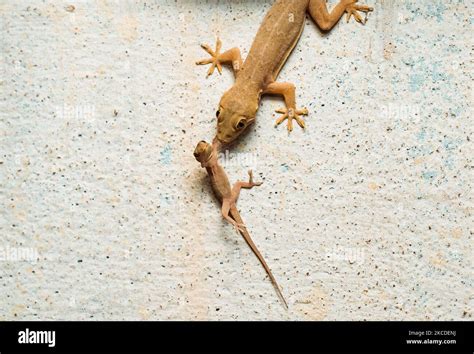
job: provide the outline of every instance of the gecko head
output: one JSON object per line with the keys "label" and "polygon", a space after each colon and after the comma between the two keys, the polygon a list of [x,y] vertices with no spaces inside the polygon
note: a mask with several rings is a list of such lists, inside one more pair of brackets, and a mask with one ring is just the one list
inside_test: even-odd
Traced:
{"label": "gecko head", "polygon": [[200,141],[197,145],[195,149],[193,154],[197,161],[200,162],[202,167],[205,167],[208,161],[211,159],[213,150],[211,145],[205,141]]}
{"label": "gecko head", "polygon": [[217,139],[221,142],[225,144],[231,143],[233,141],[239,136],[254,122],[258,107],[258,98],[240,93],[234,92],[235,90],[231,89],[222,96],[216,115],[217,119]]}

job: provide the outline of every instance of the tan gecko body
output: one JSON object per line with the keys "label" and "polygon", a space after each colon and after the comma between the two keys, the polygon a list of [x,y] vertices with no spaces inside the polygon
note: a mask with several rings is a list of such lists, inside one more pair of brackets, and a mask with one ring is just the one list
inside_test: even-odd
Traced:
{"label": "tan gecko body", "polygon": [[288,118],[288,130],[291,131],[293,118],[304,129],[304,122],[300,116],[308,113],[306,109],[297,109],[295,99],[295,88],[294,84],[276,82],[277,76],[299,39],[304,26],[306,13],[310,15],[322,30],[329,31],[339,20],[343,14],[347,12],[347,21],[353,15],[358,22],[364,23],[357,11],[367,12],[372,11],[371,7],[356,4],[357,0],[341,0],[334,8],[330,14],[327,9],[326,0],[277,0],[265,17],[258,31],[245,62],[243,62],[238,48],[233,48],[220,54],[221,43],[218,38],[215,52],[207,45],[201,45],[210,54],[211,58],[198,61],[197,64],[211,64],[208,75],[212,74],[216,67],[221,72],[221,64],[231,64],[236,78],[234,85],[222,96],[217,113],[218,122],[217,127],[217,137],[221,143],[229,143],[234,140],[254,122],[262,94],[278,94],[284,97],[286,107],[276,111],[283,115],[276,121],[277,125]]}
{"label": "tan gecko body", "polygon": [[207,171],[210,178],[213,190],[216,196],[222,204],[221,210],[223,217],[237,229],[243,237],[264,268],[285,306],[288,307],[275,278],[258,249],[252,240],[244,224],[237,208],[236,204],[241,188],[245,188],[249,189],[261,185],[261,182],[253,182],[252,171],[249,171],[249,182],[237,181],[231,189],[228,178],[222,166],[218,163],[217,154],[218,141],[211,145],[204,141],[200,141],[197,145],[194,154],[195,157]]}

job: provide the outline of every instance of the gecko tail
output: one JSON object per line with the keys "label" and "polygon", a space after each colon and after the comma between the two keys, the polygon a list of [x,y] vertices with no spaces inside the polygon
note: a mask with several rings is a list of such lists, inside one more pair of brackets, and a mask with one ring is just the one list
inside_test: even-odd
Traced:
{"label": "gecko tail", "polygon": [[[278,296],[283,303],[286,309],[288,309],[288,305],[286,300],[276,280],[266,262],[251,238],[245,226],[239,231],[242,236],[253,252],[257,257],[260,262],[264,268],[272,283],[272,284],[277,292]],[[239,212],[234,204],[230,209],[230,215],[236,222],[240,224],[244,224]]]}
{"label": "gecko tail", "polygon": [[[286,300],[276,280],[268,267],[268,266],[265,265],[264,267],[274,287],[275,288],[280,299],[283,303],[286,309],[288,309],[288,305]],[[261,261],[265,262],[262,257]],[[257,257],[260,259],[260,258],[258,255]]]}
{"label": "gecko tail", "polygon": [[288,310],[288,305],[286,300],[282,293],[280,288],[277,283],[272,281],[273,284],[281,301],[283,302],[285,308]]}

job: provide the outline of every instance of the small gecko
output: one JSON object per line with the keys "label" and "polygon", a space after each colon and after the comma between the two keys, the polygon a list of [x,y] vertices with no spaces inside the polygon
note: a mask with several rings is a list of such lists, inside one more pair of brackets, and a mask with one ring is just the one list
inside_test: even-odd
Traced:
{"label": "small gecko", "polygon": [[359,0],[341,0],[330,13],[327,7],[326,0],[277,0],[272,6],[263,21],[257,33],[245,62],[243,62],[239,48],[233,48],[221,53],[222,42],[217,38],[216,49],[212,50],[208,44],[201,45],[212,57],[195,63],[199,65],[212,64],[208,71],[208,76],[212,74],[215,68],[222,74],[222,64],[231,64],[236,79],[234,84],[221,98],[217,112],[217,137],[221,143],[229,143],[234,140],[254,122],[262,94],[283,95],[286,107],[278,109],[276,112],[283,114],[276,121],[277,126],[286,119],[288,131],[293,131],[293,119],[304,129],[305,124],[301,116],[309,114],[306,108],[296,109],[295,90],[295,85],[287,82],[276,82],[278,74],[300,38],[304,25],[307,11],[322,31],[330,31],[343,15],[347,13],[347,23],[352,15],[358,23],[366,24],[360,15],[358,11],[367,13],[373,9],[368,6],[355,4]]}
{"label": "small gecko", "polygon": [[259,186],[263,182],[254,182],[252,171],[248,170],[249,178],[249,182],[237,181],[231,189],[229,180],[225,171],[218,161],[217,153],[219,142],[215,139],[212,145],[204,141],[200,141],[195,148],[194,155],[196,160],[200,162],[202,167],[206,169],[211,181],[212,188],[216,196],[222,204],[221,211],[223,217],[237,229],[243,237],[264,268],[283,303],[288,308],[287,302],[283,296],[276,280],[266,262],[251,238],[244,224],[236,205],[240,192],[241,188],[251,189],[255,186]]}

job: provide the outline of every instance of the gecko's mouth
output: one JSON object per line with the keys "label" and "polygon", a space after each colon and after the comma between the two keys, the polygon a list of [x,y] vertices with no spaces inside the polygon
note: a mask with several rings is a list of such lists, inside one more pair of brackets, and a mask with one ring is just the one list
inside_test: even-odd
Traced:
{"label": "gecko's mouth", "polygon": [[226,135],[224,135],[219,131],[216,137],[216,141],[217,140],[222,144],[228,144],[232,142],[234,140],[232,136],[228,134]]}

